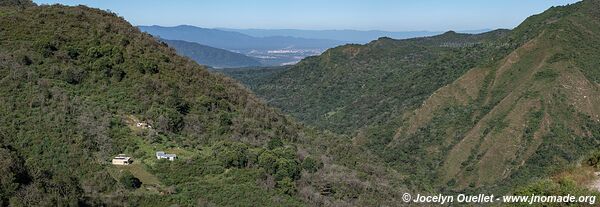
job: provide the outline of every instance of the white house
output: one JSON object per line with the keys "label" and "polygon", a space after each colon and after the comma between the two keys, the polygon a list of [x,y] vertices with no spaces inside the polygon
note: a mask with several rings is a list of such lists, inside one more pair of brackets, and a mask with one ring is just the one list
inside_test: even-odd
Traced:
{"label": "white house", "polygon": [[162,151],[158,151],[157,153],[156,151],[156,155],[157,159],[169,159],[167,160],[172,161],[176,159],[177,158],[176,154],[164,154],[166,153]]}
{"label": "white house", "polygon": [[112,164],[115,165],[129,165],[131,162],[131,158],[123,154],[119,154],[119,155],[113,158],[112,160]]}
{"label": "white house", "polygon": [[139,122],[135,124],[137,125],[136,126],[139,128],[153,128],[148,124],[143,122]]}

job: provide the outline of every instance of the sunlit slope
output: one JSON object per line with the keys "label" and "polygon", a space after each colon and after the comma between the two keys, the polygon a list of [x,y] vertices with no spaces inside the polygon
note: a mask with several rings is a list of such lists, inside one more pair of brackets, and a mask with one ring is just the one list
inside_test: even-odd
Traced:
{"label": "sunlit slope", "polygon": [[[600,60],[600,19],[598,13],[600,6],[597,1],[585,1],[571,6],[553,8],[544,13],[530,18],[512,32],[513,39],[523,36],[532,37],[504,58],[490,65],[484,65],[472,69],[452,83],[438,90],[424,102],[421,107],[407,114],[391,143],[385,148],[389,153],[413,150],[427,166],[410,171],[417,173],[430,170],[434,172],[424,176],[429,182],[455,190],[467,188],[509,186],[501,181],[526,181],[532,178],[541,177],[575,162],[600,146],[600,91],[599,84]],[[390,159],[400,166],[404,162],[416,162],[411,157],[390,155]]]}

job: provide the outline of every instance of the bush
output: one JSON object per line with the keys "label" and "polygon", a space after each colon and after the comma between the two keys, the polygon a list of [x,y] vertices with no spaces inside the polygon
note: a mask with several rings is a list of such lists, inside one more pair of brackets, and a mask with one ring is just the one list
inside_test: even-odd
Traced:
{"label": "bush", "polygon": [[307,157],[303,160],[302,165],[302,169],[306,170],[308,172],[313,173],[317,171],[319,169],[323,167],[323,163],[314,159],[315,158],[309,157]]}
{"label": "bush", "polygon": [[556,79],[559,75],[558,73],[552,70],[548,69],[547,69],[536,73],[534,78],[537,80],[543,80],[545,79],[552,80]]}
{"label": "bush", "polygon": [[77,84],[81,83],[84,79],[86,75],[85,71],[78,68],[69,68],[64,72],[63,79],[64,81],[70,84],[76,85]]}
{"label": "bush", "polygon": [[588,158],[587,163],[590,166],[597,168],[599,167],[600,159],[600,151],[596,151]]}
{"label": "bush", "polygon": [[43,55],[42,56],[46,58],[52,56],[58,49],[58,42],[48,39],[39,39],[35,44],[39,53]]}
{"label": "bush", "polygon": [[155,74],[159,72],[159,69],[158,64],[155,63],[155,62],[148,60],[146,60],[139,64],[139,71],[143,74],[147,73]]}
{"label": "bush", "polygon": [[27,174],[27,170],[24,165],[24,162],[21,158],[17,156],[16,152],[6,148],[3,148],[0,144],[0,204],[8,201],[10,197],[14,195],[17,191],[20,186],[29,182],[30,182]]}
{"label": "bush", "polygon": [[276,186],[277,188],[280,192],[285,194],[292,195],[297,191],[295,184],[291,178],[287,178],[287,177],[279,181],[277,181],[277,185]]}
{"label": "bush", "polygon": [[27,66],[32,64],[34,62],[26,55],[22,55],[20,58],[20,63]]}
{"label": "bush", "polygon": [[72,47],[68,47],[67,50],[67,54],[69,57],[70,58],[74,60],[78,58],[79,57],[81,52],[80,51],[78,48]]}

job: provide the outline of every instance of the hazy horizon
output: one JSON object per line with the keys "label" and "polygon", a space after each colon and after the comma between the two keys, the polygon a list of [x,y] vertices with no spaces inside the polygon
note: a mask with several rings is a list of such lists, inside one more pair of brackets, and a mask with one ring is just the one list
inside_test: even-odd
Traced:
{"label": "hazy horizon", "polygon": [[355,0],[346,1],[336,0],[322,2],[315,0],[299,1],[278,1],[274,0],[246,1],[239,0],[223,1],[184,1],[175,3],[171,1],[151,2],[136,0],[125,1],[111,0],[34,0],[39,4],[48,4],[83,5],[112,11],[122,16],[134,25],[153,25],[168,26],[188,25],[206,28],[255,29],[281,30],[286,29],[309,30],[347,30],[370,31],[405,32],[416,31],[462,31],[492,29],[512,29],[529,16],[540,13],[552,6],[558,6],[578,2],[577,0],[526,1],[510,0],[495,2],[468,0],[463,0],[450,2],[438,0],[412,1],[401,1],[379,0],[366,2]]}
{"label": "hazy horizon", "polygon": [[460,32],[482,32],[489,31],[497,29],[511,29],[509,28],[482,28],[478,29],[460,30],[451,30],[453,29],[447,30],[408,30],[396,31],[390,30],[372,29],[368,30],[354,29],[308,29],[286,28],[271,28],[267,29],[263,28],[242,28],[220,27],[205,27],[201,25],[191,25],[187,24],[173,25],[160,25],[152,24],[150,25],[133,25],[137,27],[142,26],[152,26],[167,27],[190,26],[208,29],[225,30],[291,30],[314,31],[346,31],[369,32],[393,32],[391,33],[399,32],[397,33],[406,32],[445,32],[449,31]]}

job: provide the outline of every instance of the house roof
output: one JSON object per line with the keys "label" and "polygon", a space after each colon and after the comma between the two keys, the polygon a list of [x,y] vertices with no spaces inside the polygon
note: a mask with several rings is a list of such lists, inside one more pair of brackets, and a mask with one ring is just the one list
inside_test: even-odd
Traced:
{"label": "house roof", "polygon": [[124,156],[119,155],[119,156],[114,157],[113,159],[118,160],[128,160],[132,158]]}
{"label": "house roof", "polygon": [[157,153],[156,151],[156,156],[163,157],[168,157],[166,158],[172,157],[176,157],[176,154],[166,154],[162,151],[158,151]]}

